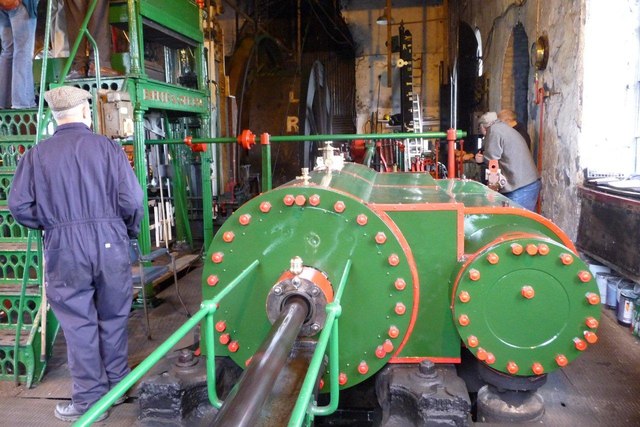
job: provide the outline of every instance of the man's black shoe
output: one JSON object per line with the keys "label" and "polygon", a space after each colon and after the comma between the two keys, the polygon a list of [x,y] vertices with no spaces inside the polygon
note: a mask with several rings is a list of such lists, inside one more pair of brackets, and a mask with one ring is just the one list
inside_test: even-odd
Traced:
{"label": "man's black shoe", "polygon": [[[86,412],[82,412],[77,409],[76,408],[73,403],[66,403],[58,403],[54,413],[56,418],[63,421],[72,422],[76,421]],[[109,412],[105,411],[99,418],[95,420],[96,422],[101,421],[105,419],[109,416]]]}

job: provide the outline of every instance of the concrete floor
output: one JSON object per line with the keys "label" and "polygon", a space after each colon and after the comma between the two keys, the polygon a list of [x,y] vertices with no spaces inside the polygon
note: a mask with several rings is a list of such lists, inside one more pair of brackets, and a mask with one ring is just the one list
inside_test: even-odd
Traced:
{"label": "concrete floor", "polygon": [[[614,311],[603,308],[598,344],[590,347],[585,354],[567,367],[548,376],[548,382],[539,390],[545,401],[545,415],[538,425],[553,426],[640,426],[640,340],[630,334],[629,330],[617,324]],[[42,382],[29,389],[9,383],[0,383],[0,426],[28,427],[69,425],[53,418],[55,403],[66,401],[70,398],[70,382],[66,361],[66,348],[62,333],[55,344],[54,353]],[[164,303],[150,311],[153,340],[147,341],[142,310],[133,311],[130,320],[130,366],[137,365],[186,320],[185,311],[178,298],[175,287],[171,285],[158,294]],[[179,289],[186,306],[192,313],[199,308],[201,296],[200,286],[202,269],[197,267],[189,271],[185,271],[179,281]],[[126,403],[112,409],[109,418],[94,425],[123,426],[142,425],[137,419],[139,409],[135,391]],[[193,345],[193,337],[189,335],[174,348],[178,349]]]}

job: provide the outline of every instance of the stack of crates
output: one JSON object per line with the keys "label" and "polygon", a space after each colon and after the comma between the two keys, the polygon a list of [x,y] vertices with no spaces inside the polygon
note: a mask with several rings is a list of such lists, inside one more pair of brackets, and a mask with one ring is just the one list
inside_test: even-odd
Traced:
{"label": "stack of crates", "polygon": [[7,206],[8,196],[17,163],[23,153],[34,145],[37,128],[37,109],[27,110],[0,110],[0,381],[16,381],[29,387],[42,378],[59,328],[58,322],[44,300],[43,277],[43,261],[40,232],[32,231],[31,251],[27,251],[29,231],[14,220]]}

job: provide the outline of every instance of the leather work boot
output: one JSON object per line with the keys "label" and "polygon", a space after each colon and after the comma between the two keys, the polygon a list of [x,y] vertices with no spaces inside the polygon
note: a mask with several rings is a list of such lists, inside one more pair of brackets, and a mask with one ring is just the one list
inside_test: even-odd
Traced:
{"label": "leather work boot", "polygon": [[[66,403],[62,402],[57,404],[56,408],[54,413],[56,418],[63,421],[72,422],[76,421],[87,411],[83,412],[77,410],[73,403]],[[99,418],[94,421],[96,422],[101,421],[105,419],[109,416],[109,412],[105,411]]]}

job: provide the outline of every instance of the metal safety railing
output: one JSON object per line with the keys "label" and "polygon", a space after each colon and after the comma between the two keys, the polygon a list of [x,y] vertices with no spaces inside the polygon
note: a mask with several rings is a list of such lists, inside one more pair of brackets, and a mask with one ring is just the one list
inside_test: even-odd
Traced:
{"label": "metal safety railing", "polygon": [[[314,416],[326,416],[336,411],[339,400],[339,327],[338,320],[342,311],[340,302],[351,268],[352,262],[349,258],[346,263],[333,301],[326,306],[327,316],[325,327],[321,333],[288,425],[292,427],[301,425],[312,420]],[[196,313],[143,361],[115,387],[104,396],[74,424],[75,427],[89,426],[111,407],[113,403],[137,382],[167,353],[203,319],[206,323],[206,330],[208,334],[205,338],[207,383],[208,398],[212,406],[219,409],[223,403],[217,395],[216,387],[215,347],[213,338],[214,322],[214,315],[218,308],[221,300],[225,297],[248,275],[259,266],[260,261],[254,260],[214,298],[202,302],[200,310]],[[323,359],[328,346],[329,348],[329,364],[330,400],[328,406],[318,407],[312,399],[323,364]]]}

